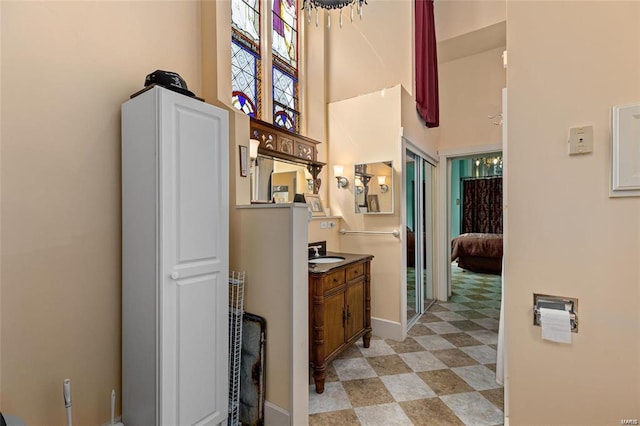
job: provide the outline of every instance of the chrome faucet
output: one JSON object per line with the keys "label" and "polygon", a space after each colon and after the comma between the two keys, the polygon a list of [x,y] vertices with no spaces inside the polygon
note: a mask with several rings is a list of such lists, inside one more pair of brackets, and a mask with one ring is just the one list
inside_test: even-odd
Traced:
{"label": "chrome faucet", "polygon": [[312,249],[315,251],[313,256],[315,257],[319,257],[320,256],[319,251],[322,247],[322,245],[317,245],[313,246],[310,246],[307,248]]}

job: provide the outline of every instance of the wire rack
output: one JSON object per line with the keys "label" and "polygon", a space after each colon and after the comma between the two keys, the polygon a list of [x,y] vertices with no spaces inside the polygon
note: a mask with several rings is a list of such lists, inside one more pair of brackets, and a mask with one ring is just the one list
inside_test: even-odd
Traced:
{"label": "wire rack", "polygon": [[240,425],[239,415],[240,397],[240,379],[241,359],[242,325],[244,309],[244,294],[245,272],[230,271],[229,276],[229,410],[228,425],[232,426],[236,426]]}

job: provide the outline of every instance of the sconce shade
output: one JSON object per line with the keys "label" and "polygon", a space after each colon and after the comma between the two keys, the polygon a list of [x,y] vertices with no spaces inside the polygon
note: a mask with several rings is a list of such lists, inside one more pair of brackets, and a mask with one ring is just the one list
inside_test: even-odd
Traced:
{"label": "sconce shade", "polygon": [[253,159],[257,158],[259,145],[260,143],[258,140],[254,139],[250,139],[250,158],[254,158]]}
{"label": "sconce shade", "polygon": [[386,183],[386,176],[382,175],[377,177],[378,183],[378,184],[380,187],[380,192],[384,194],[385,193],[387,192],[389,188],[387,184]]}
{"label": "sconce shade", "polygon": [[343,188],[347,186],[348,184],[348,179],[345,177],[341,175],[343,175],[344,167],[341,165],[335,165],[333,166],[334,170],[334,176],[335,176],[337,180],[337,184],[338,188]]}

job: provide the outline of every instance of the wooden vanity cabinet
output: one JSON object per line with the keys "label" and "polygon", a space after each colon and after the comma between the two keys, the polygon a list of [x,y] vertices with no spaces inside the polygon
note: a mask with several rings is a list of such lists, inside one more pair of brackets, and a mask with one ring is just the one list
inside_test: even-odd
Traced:
{"label": "wooden vanity cabinet", "polygon": [[370,263],[373,256],[365,256],[353,262],[325,272],[309,271],[309,357],[317,393],[323,393],[326,374],[326,367],[335,358],[362,336],[364,347],[369,347],[371,335],[370,282]]}

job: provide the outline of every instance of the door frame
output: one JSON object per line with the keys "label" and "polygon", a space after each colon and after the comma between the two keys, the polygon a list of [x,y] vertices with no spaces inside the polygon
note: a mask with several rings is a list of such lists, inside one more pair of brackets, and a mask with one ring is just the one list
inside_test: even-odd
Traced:
{"label": "door frame", "polygon": [[[407,253],[406,242],[407,238],[405,230],[407,225],[406,216],[406,210],[407,190],[406,185],[407,171],[405,166],[406,162],[406,154],[408,149],[419,156],[434,167],[433,179],[437,180],[438,176],[437,169],[440,163],[440,157],[429,153],[403,136],[402,150],[401,155],[402,166],[400,211],[402,227],[401,235],[403,236],[402,253],[402,266],[401,271],[403,271],[400,300],[401,306],[401,323],[403,339],[406,337],[409,323],[407,316]],[[437,243],[432,243],[434,276],[434,293],[438,294],[438,277],[436,267],[439,260],[437,253],[438,249]],[[437,230],[436,220],[437,210],[434,208],[432,212],[433,216],[433,232],[434,241],[437,241]],[[434,191],[438,191],[437,182],[433,186]]]}
{"label": "door frame", "polygon": [[458,148],[444,151],[439,151],[440,162],[438,168],[438,241],[438,284],[437,297],[439,301],[446,301],[451,294],[451,287],[450,278],[451,272],[450,268],[451,260],[450,234],[451,226],[451,212],[450,208],[451,198],[451,162],[457,159],[471,156],[482,155],[489,155],[504,151],[503,144],[499,144],[481,145],[473,147]]}

